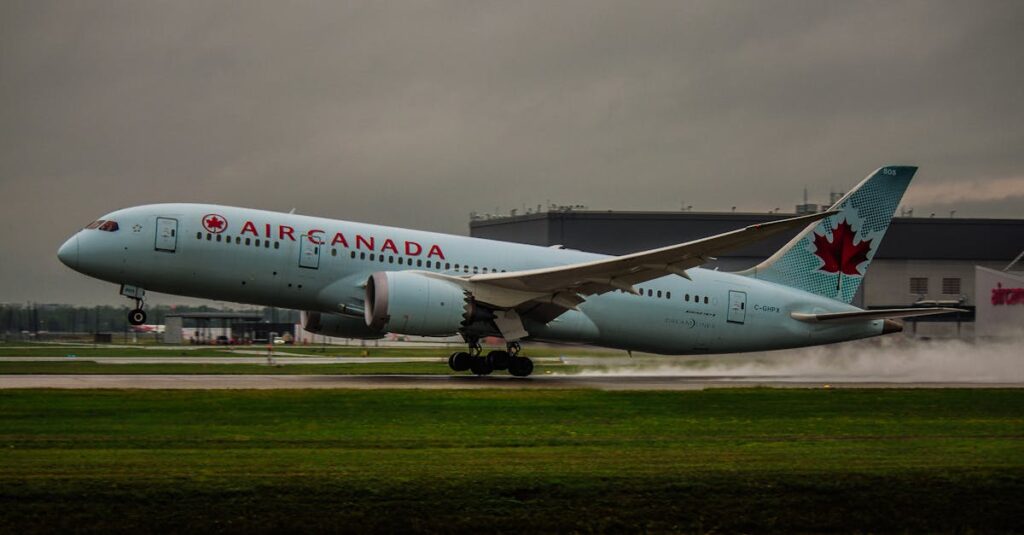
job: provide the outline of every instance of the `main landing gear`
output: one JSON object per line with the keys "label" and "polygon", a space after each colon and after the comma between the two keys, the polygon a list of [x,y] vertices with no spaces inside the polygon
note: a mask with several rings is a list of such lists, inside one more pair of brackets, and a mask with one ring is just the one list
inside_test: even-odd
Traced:
{"label": "main landing gear", "polygon": [[496,350],[488,352],[486,356],[482,356],[482,348],[477,340],[470,341],[469,352],[455,352],[450,355],[448,361],[449,367],[455,371],[470,371],[476,375],[488,375],[495,371],[506,370],[513,376],[520,377],[528,377],[533,371],[534,366],[531,359],[519,355],[521,348],[518,342],[508,342],[506,350]]}

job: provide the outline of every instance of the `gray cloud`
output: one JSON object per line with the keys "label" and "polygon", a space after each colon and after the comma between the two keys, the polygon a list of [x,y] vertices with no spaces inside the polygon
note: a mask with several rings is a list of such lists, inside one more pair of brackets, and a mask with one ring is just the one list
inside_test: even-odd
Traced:
{"label": "gray cloud", "polygon": [[[885,162],[919,164],[917,212],[958,209],[958,216],[1020,216],[1023,208],[1019,187],[1000,195],[999,180],[1014,186],[1024,174],[1024,36],[1024,10],[1019,2],[424,2],[224,3],[184,2],[5,2],[0,7],[0,223],[0,301],[117,301],[111,286],[88,280],[60,266],[53,253],[65,236],[102,213],[128,205],[171,200],[217,202],[464,233],[470,210],[488,212],[552,201],[585,203],[601,209],[676,209],[682,200],[701,209],[765,210],[793,205],[806,185],[816,198],[851,185]],[[977,183],[986,196],[966,196],[962,205],[941,195]]]}

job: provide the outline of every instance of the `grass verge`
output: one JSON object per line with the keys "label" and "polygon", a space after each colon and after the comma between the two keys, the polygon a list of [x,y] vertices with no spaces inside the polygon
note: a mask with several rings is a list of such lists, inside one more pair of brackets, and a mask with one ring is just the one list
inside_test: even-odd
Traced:
{"label": "grass verge", "polygon": [[765,532],[1020,531],[1024,525],[1024,392],[1017,390],[795,390],[745,389],[692,392],[514,391],[64,391],[42,390],[0,391],[0,531],[232,530],[236,531],[312,530],[389,532],[628,531],[746,531]]}

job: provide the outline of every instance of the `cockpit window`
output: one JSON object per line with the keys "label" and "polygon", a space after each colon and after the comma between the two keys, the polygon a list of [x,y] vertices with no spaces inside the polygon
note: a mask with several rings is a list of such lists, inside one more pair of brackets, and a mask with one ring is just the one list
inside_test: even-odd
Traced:
{"label": "cockpit window", "polygon": [[102,223],[98,228],[98,229],[102,231],[113,232],[118,231],[119,227],[116,221],[109,220]]}
{"label": "cockpit window", "polygon": [[105,222],[104,220],[96,220],[91,223],[84,228],[87,229],[95,229],[97,228]]}

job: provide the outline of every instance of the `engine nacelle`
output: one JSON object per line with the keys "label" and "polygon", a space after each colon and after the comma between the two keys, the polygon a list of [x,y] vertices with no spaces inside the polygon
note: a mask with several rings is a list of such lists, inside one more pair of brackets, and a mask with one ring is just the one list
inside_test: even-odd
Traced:
{"label": "engine nacelle", "polygon": [[363,318],[311,311],[304,311],[301,316],[302,324],[304,329],[309,332],[322,335],[343,338],[374,339],[382,338],[386,332],[368,327]]}
{"label": "engine nacelle", "polygon": [[394,333],[425,336],[449,336],[457,334],[468,317],[472,316],[472,306],[461,288],[449,282],[410,272],[375,272],[367,280],[364,307],[366,324],[371,328]]}

